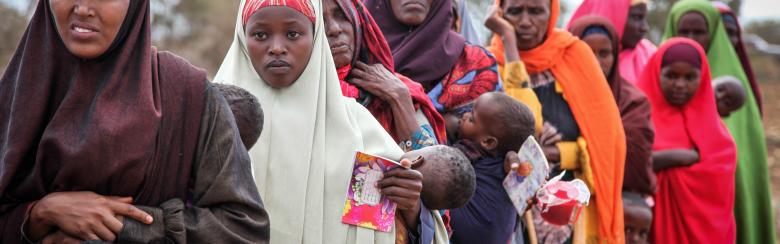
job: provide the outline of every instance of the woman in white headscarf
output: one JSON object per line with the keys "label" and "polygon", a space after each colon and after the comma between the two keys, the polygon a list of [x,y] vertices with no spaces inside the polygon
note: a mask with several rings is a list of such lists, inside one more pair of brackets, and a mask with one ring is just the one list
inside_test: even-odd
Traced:
{"label": "woman in white headscarf", "polygon": [[[235,84],[249,91],[261,100],[266,116],[263,134],[250,152],[255,180],[271,219],[271,243],[395,243],[395,233],[385,233],[340,223],[353,166],[355,152],[359,151],[396,160],[400,159],[403,152],[390,136],[366,109],[354,100],[342,96],[339,81],[325,33],[320,1],[296,0],[281,1],[259,0],[241,0],[234,41],[214,81]],[[292,7],[287,4],[298,1],[295,5],[308,5],[314,13],[307,16],[314,22],[313,47],[308,63],[300,76],[291,85],[281,88],[274,88],[261,78],[253,67],[248,50],[244,24],[248,16],[245,6],[267,5]],[[423,208],[420,212],[417,230],[431,229],[435,231],[422,231],[420,239],[411,241],[426,243],[446,243],[447,237],[440,216]],[[399,216],[405,215],[399,211]]]}

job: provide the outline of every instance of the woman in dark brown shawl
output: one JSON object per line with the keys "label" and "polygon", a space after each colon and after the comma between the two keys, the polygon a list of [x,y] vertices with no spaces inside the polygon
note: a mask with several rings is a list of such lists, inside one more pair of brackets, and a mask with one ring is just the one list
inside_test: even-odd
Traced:
{"label": "woman in dark brown shawl", "polygon": [[[626,163],[624,177],[623,190],[640,193],[646,196],[654,194],[655,190],[655,176],[652,169],[651,158],[654,133],[650,119],[651,113],[651,106],[645,95],[633,85],[620,77],[618,63],[619,42],[611,22],[605,18],[598,16],[586,16],[575,21],[571,26],[570,31],[591,46],[600,63],[618,105],[626,135],[627,145]],[[605,53],[601,53],[595,47],[594,42],[588,40],[597,35],[607,37],[611,48]],[[612,66],[607,65],[610,57],[612,61]]]}
{"label": "woman in dark brown shawl", "polygon": [[152,242],[200,242],[211,243],[268,242],[268,218],[253,182],[248,154],[241,142],[230,109],[221,94],[207,82],[206,73],[173,54],[158,51],[151,45],[149,0],[87,1],[63,0],[41,0],[0,84],[0,243],[17,243],[28,241],[94,240],[143,243]]}

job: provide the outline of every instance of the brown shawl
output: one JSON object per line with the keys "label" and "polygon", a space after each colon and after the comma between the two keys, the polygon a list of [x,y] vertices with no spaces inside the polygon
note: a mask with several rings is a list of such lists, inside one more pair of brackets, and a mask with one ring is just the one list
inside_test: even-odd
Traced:
{"label": "brown shawl", "polygon": [[627,143],[626,165],[624,175],[623,190],[637,192],[647,195],[654,195],[656,181],[652,166],[651,156],[654,137],[654,132],[650,118],[651,108],[649,101],[642,92],[629,82],[620,77],[619,72],[618,53],[620,49],[618,39],[614,27],[608,19],[600,16],[585,16],[573,22],[570,30],[573,34],[581,38],[586,29],[592,26],[601,26],[609,32],[613,47],[615,61],[607,79],[618,106],[626,135]]}
{"label": "brown shawl", "polygon": [[35,13],[0,83],[0,237],[0,243],[17,242],[27,206],[51,192],[64,191],[92,191],[102,195],[132,196],[137,204],[155,206],[171,198],[186,199],[191,169],[195,156],[206,81],[205,72],[169,53],[159,52],[151,45],[149,0],[131,0],[127,16],[111,47],[100,57],[89,60],[80,59],[69,52],[60,38],[47,0],[39,2]]}

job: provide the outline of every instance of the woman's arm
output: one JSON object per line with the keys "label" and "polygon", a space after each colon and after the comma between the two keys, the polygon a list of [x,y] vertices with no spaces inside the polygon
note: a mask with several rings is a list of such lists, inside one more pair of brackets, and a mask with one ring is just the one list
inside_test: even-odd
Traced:
{"label": "woman's arm", "polygon": [[697,151],[689,149],[675,149],[671,150],[656,151],[652,153],[653,169],[657,172],[671,168],[676,167],[684,167],[691,166],[699,162],[700,158],[699,154]]}
{"label": "woman's arm", "polygon": [[209,87],[206,93],[206,106],[200,132],[197,154],[191,181],[191,200],[185,202],[180,199],[171,199],[158,206],[138,206],[155,217],[156,221],[151,225],[142,225],[133,220],[125,219],[125,225],[118,237],[118,242],[129,242],[146,243],[156,241],[211,243],[267,243],[269,239],[269,219],[261,201],[252,177],[249,155],[241,142],[231,111],[223,97],[213,87]]}

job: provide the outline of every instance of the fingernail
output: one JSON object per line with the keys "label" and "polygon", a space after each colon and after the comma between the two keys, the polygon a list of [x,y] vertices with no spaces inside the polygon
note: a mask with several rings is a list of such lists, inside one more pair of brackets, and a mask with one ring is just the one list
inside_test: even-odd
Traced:
{"label": "fingernail", "polygon": [[148,223],[152,223],[153,221],[153,217],[150,216],[146,216],[146,222]]}

